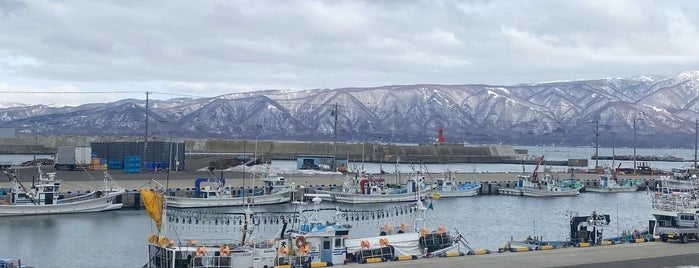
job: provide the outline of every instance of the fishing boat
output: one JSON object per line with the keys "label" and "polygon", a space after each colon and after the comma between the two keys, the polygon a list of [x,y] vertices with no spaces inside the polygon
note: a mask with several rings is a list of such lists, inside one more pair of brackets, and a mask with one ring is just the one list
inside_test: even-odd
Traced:
{"label": "fishing boat", "polygon": [[262,181],[264,185],[262,189],[257,189],[251,194],[245,193],[237,195],[225,187],[225,180],[222,178],[198,178],[194,184],[194,196],[166,196],[167,202],[167,206],[175,208],[194,208],[217,207],[244,206],[249,204],[260,205],[267,205],[285,203],[290,202],[292,193],[296,191],[294,185],[287,185],[284,177],[263,177]]}
{"label": "fishing boat", "polygon": [[481,184],[476,182],[472,183],[468,183],[458,184],[451,175],[451,172],[447,172],[447,176],[444,178],[439,178],[435,180],[435,185],[436,185],[433,189],[432,198],[438,198],[461,197],[467,197],[476,196],[481,188]]}
{"label": "fishing boat", "polygon": [[[313,198],[313,209],[275,212],[270,211],[254,212],[249,206],[241,212],[219,212],[184,209],[171,209],[166,205],[167,199],[163,198],[161,187],[154,190],[141,189],[141,198],[148,214],[156,225],[157,232],[147,237],[149,257],[145,267],[252,267],[256,268],[273,267],[321,267],[345,264],[350,261],[369,262],[444,255],[455,256],[468,254],[470,249],[461,236],[453,236],[441,226],[436,233],[423,228],[418,233],[402,223],[397,234],[384,225],[385,232],[378,235],[361,239],[349,239],[352,224],[365,225],[407,216],[422,212],[418,219],[425,220],[423,202],[399,205],[371,210],[342,210],[338,208],[320,208],[321,194],[306,195]],[[253,235],[257,230],[277,226],[281,230],[265,238],[264,234]],[[241,240],[231,239],[230,233],[242,233]],[[331,212],[331,217],[322,217],[321,212]],[[190,236],[194,229],[198,231],[196,235]],[[171,238],[167,233],[177,233]]]}
{"label": "fishing boat", "polygon": [[38,173],[38,178],[32,180],[31,185],[26,185],[17,177],[15,172],[10,169],[3,170],[12,182],[11,192],[9,194],[9,201],[4,202],[0,202],[0,216],[11,216],[34,215],[75,213],[94,212],[118,209],[122,207],[123,203],[115,203],[115,199],[126,191],[118,185],[106,171],[104,173],[104,185],[98,190],[81,194],[70,195],[58,192],[62,181],[56,179],[56,172],[44,173],[41,169],[41,164],[37,165]]}
{"label": "fishing boat", "polygon": [[[153,219],[157,232],[147,236],[148,248],[148,260],[144,267],[152,268],[171,267],[235,267],[251,267],[273,267],[276,252],[272,244],[265,241],[255,241],[247,236],[252,236],[253,227],[250,223],[253,213],[249,208],[242,213],[230,214],[225,217],[212,214],[197,214],[191,211],[168,210],[162,192],[164,187],[156,183],[157,187],[153,190],[140,189],[141,198],[148,215]],[[210,237],[198,239],[185,238],[178,232],[176,241],[168,237],[168,225],[179,223],[186,224],[188,219],[191,225],[193,217],[197,226],[213,225],[222,226],[240,225],[242,229],[242,239],[237,241],[223,237]],[[237,223],[236,219],[244,219],[244,222]]]}
{"label": "fishing boat", "polygon": [[33,266],[29,266],[23,265],[21,260],[17,259],[18,260],[5,258],[0,258],[0,268],[33,268]]}
{"label": "fishing boat", "polygon": [[610,193],[621,192],[633,192],[638,191],[642,181],[628,181],[620,183],[618,177],[618,167],[613,173],[608,170],[604,173],[600,175],[600,179],[599,186],[587,187],[585,191],[594,192]]}
{"label": "fishing boat", "polygon": [[560,180],[548,174],[546,174],[540,179],[537,172],[539,167],[545,158],[542,155],[531,174],[521,174],[517,176],[517,182],[513,188],[502,188],[498,190],[500,194],[518,195],[522,196],[539,197],[571,196],[580,195],[580,191],[584,185],[580,184],[572,187],[570,183],[567,185]]}
{"label": "fishing boat", "polygon": [[382,203],[403,202],[410,202],[423,199],[427,196],[427,193],[430,189],[426,183],[424,176],[412,176],[407,179],[405,183],[393,188],[389,187],[383,178],[376,178],[364,176],[360,178],[357,174],[353,177],[348,177],[343,184],[343,187],[337,191],[333,190],[315,190],[315,193],[321,194],[327,197],[321,199],[338,203],[361,204]]}
{"label": "fishing boat", "polygon": [[415,203],[415,210],[418,214],[411,226],[402,222],[400,225],[384,224],[379,235],[370,237],[347,239],[345,243],[347,247],[347,258],[350,262],[365,263],[406,260],[436,256],[442,257],[453,256],[462,256],[472,254],[484,254],[490,252],[485,250],[472,250],[459,231],[451,232],[444,226],[440,226],[432,231],[426,227],[426,212],[428,208],[420,200]]}

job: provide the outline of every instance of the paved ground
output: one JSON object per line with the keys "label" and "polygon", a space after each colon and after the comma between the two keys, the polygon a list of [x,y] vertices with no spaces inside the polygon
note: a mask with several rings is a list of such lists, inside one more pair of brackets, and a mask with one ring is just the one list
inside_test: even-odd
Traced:
{"label": "paved ground", "polygon": [[647,242],[649,243],[629,244],[591,247],[587,248],[567,248],[544,251],[539,251],[512,253],[505,253],[447,258],[433,258],[399,262],[388,262],[373,264],[363,264],[362,267],[428,267],[432,268],[461,267],[525,268],[530,267],[650,267],[699,267],[699,242],[691,242],[687,244],[672,242],[667,243],[657,242]]}

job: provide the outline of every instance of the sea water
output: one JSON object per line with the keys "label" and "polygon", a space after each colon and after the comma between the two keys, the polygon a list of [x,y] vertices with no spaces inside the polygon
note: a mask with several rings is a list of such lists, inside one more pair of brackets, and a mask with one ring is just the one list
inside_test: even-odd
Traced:
{"label": "sea water", "polygon": [[[495,251],[511,239],[522,240],[529,236],[538,236],[545,240],[566,240],[569,236],[569,216],[574,215],[589,215],[594,211],[599,214],[610,214],[611,224],[603,230],[605,237],[612,237],[624,231],[647,228],[650,218],[650,195],[644,192],[607,194],[597,193],[584,193],[578,196],[537,198],[510,196],[484,196],[449,199],[444,198],[431,201],[433,209],[428,209],[425,227],[435,230],[441,225],[453,232],[460,232],[472,248]],[[155,226],[143,210],[122,209],[124,210],[93,213],[38,216],[0,217],[0,236],[4,240],[0,245],[0,257],[20,258],[25,264],[37,267],[141,267],[147,262],[147,238],[149,234],[156,233]],[[354,226],[349,235],[355,238],[378,235],[384,221],[349,222]],[[262,226],[260,231],[254,234],[259,239],[271,239],[278,230]],[[231,226],[229,232],[219,231],[219,235],[228,239],[238,240],[240,226]],[[292,205],[285,204],[256,208],[268,211],[292,211]],[[376,209],[376,205],[347,205],[340,208],[355,209]],[[171,232],[168,236],[176,240],[176,234]],[[326,206],[336,206],[327,202]]]}

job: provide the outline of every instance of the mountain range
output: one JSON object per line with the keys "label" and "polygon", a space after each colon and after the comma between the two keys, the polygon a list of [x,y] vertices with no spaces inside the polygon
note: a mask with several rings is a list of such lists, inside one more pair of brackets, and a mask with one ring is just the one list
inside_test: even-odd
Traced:
{"label": "mountain range", "polygon": [[598,143],[602,146],[665,148],[693,148],[696,140],[696,128],[699,117],[699,70],[672,76],[642,76],[591,80],[546,82],[508,86],[476,84],[462,85],[395,85],[367,88],[318,89],[295,91],[273,90],[229,94],[205,98],[181,98],[148,101],[148,124],[146,124],[146,100],[127,99],[106,103],[93,103],[76,106],[4,104],[0,110],[0,121],[4,127],[14,128],[18,133],[34,135],[144,136],[146,127],[150,136],[188,138],[253,139],[270,140],[417,143],[434,143],[441,128],[448,143],[486,144],[592,146]]}

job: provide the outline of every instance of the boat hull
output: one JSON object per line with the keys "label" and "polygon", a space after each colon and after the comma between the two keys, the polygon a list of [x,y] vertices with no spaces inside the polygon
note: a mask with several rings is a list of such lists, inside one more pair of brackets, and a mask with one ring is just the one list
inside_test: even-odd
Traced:
{"label": "boat hull", "polygon": [[67,203],[50,204],[44,205],[27,204],[5,205],[0,205],[0,216],[46,215],[51,214],[63,214],[76,213],[95,212],[119,209],[121,208],[123,204],[113,202],[116,197],[124,193],[124,190],[116,192],[110,193],[102,197],[89,199]]}
{"label": "boat hull", "polygon": [[[321,194],[327,194],[331,197],[321,197],[323,200],[332,201],[339,203],[358,204],[387,203],[400,202],[415,202],[418,198],[418,193],[386,194],[356,194],[327,191],[317,190],[316,193]],[[425,191],[419,195],[423,200],[428,191]]]}
{"label": "boat hull", "polygon": [[630,186],[628,187],[586,187],[586,191],[591,192],[609,193],[624,192],[635,192],[638,190],[638,186]]}
{"label": "boat hull", "polygon": [[288,192],[281,192],[273,194],[256,196],[240,197],[222,197],[204,198],[188,197],[166,196],[166,203],[168,207],[179,208],[194,208],[217,207],[246,206],[244,205],[268,205],[285,203],[290,202],[291,198],[289,197]]}
{"label": "boat hull", "polygon": [[471,189],[460,191],[435,191],[434,197],[435,194],[438,195],[440,199],[441,198],[445,198],[466,197],[470,197],[477,196],[478,194],[478,189],[480,188],[473,188],[475,189]]}
{"label": "boat hull", "polygon": [[521,188],[522,194],[523,196],[538,197],[544,197],[567,196],[575,196],[579,195],[579,190],[575,189],[566,190],[554,191],[542,190],[530,188],[523,188],[522,190]]}

